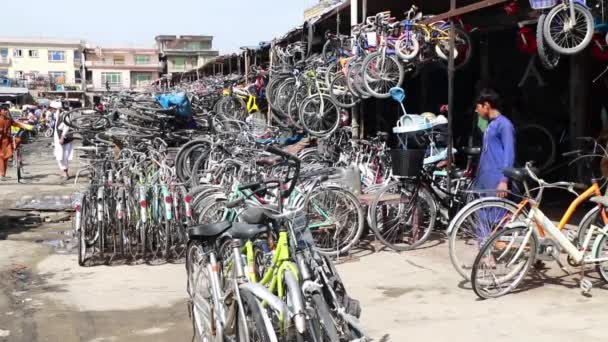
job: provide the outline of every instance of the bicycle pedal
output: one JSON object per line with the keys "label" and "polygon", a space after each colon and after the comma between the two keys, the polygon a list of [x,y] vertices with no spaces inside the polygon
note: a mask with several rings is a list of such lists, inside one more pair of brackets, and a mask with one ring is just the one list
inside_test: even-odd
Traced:
{"label": "bicycle pedal", "polygon": [[593,283],[589,280],[586,278],[585,278],[580,281],[580,287],[584,294],[589,294],[593,287]]}

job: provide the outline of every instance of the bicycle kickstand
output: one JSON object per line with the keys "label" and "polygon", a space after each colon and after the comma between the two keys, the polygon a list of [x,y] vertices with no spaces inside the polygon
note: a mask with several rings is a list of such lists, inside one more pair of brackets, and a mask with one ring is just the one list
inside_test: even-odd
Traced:
{"label": "bicycle kickstand", "polygon": [[581,262],[581,277],[580,284],[579,284],[582,291],[582,294],[586,296],[590,296],[590,291],[592,290],[593,284],[589,279],[585,278],[585,264]]}

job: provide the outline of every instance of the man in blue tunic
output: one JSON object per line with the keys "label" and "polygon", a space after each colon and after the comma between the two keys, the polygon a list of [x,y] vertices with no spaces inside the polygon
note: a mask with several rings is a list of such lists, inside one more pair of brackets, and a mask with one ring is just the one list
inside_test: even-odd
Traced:
{"label": "man in blue tunic", "polygon": [[497,189],[496,195],[500,197],[505,197],[508,189],[508,179],[503,174],[502,170],[513,167],[515,156],[515,131],[511,121],[499,112],[497,108],[499,104],[500,99],[496,91],[485,89],[481,91],[476,103],[476,110],[480,117],[489,121],[487,128],[484,133],[482,150],[480,158],[479,167],[476,183],[476,188],[482,190]]}
{"label": "man in blue tunic", "polygon": [[[498,111],[500,99],[498,94],[494,90],[484,89],[480,93],[476,103],[476,110],[481,118],[490,122],[484,131],[483,142],[475,188],[479,190],[496,190],[496,197],[507,197],[508,180],[503,173],[503,169],[513,167],[515,156],[515,132],[511,121]],[[504,210],[496,208],[489,208],[480,213],[478,229],[478,240],[481,246],[492,230],[494,225],[498,223],[504,215]],[[485,196],[494,196],[493,192],[485,192]]]}

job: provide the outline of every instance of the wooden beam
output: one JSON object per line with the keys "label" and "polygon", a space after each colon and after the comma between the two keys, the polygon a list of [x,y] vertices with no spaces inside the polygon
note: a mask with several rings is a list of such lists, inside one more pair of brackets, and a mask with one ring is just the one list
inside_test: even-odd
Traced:
{"label": "wooden beam", "polygon": [[512,0],[484,0],[478,2],[448,11],[421,21],[422,24],[429,24],[436,21],[445,20],[451,17],[459,16],[480,10],[489,7],[493,6],[507,2]]}

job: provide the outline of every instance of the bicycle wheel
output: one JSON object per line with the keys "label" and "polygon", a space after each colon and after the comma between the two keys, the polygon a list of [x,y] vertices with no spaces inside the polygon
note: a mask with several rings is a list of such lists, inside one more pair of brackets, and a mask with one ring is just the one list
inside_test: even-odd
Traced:
{"label": "bicycle wheel", "polygon": [[315,248],[322,254],[336,256],[345,253],[356,244],[359,240],[363,231],[365,219],[363,210],[357,198],[350,192],[337,187],[323,187],[318,189],[314,189],[307,209],[310,220],[308,224],[315,242]]}
{"label": "bicycle wheel", "polygon": [[496,298],[506,294],[514,290],[524,278],[530,267],[535,261],[538,243],[534,229],[522,223],[517,225],[498,231],[487,240],[482,247],[474,262],[471,277],[472,287],[477,296],[483,299]]}
{"label": "bicycle wheel", "polygon": [[555,160],[556,150],[556,144],[551,132],[541,125],[533,124],[529,124],[518,128],[516,131],[516,152],[517,160],[520,165],[524,165],[528,161],[534,161],[534,165],[541,170],[544,170],[553,164]]}
{"label": "bicycle wheel", "polygon": [[543,33],[543,26],[546,18],[546,14],[542,13],[539,17],[537,24],[536,34],[536,38],[538,54],[541,64],[545,69],[550,70],[556,68],[559,63],[561,57],[559,53],[555,52],[546,42]]}
{"label": "bicycle wheel", "polygon": [[380,190],[377,194],[369,208],[372,229],[377,238],[386,246],[397,251],[404,251],[413,249],[424,243],[430,236],[435,224],[437,212],[437,206],[430,192],[425,188],[412,183],[404,182],[394,182]]}
{"label": "bicycle wheel", "polygon": [[346,76],[340,72],[336,76],[332,82],[330,88],[330,95],[333,101],[339,106],[343,108],[352,108],[357,104],[358,100],[353,93],[349,89]]}
{"label": "bicycle wheel", "polygon": [[413,31],[407,31],[402,38],[397,40],[395,44],[395,51],[398,56],[403,60],[408,61],[416,57],[420,49],[420,45],[416,36]]}
{"label": "bicycle wheel", "polygon": [[266,323],[261,305],[254,295],[248,290],[241,288],[240,291],[240,300],[241,298],[243,312],[237,312],[237,322],[236,341],[241,342],[268,342],[277,341],[276,335],[271,339],[271,334],[274,335],[274,331],[269,331],[266,327]]}
{"label": "bicycle wheel", "polygon": [[321,333],[322,339],[319,341],[330,342],[340,342],[340,336],[337,330],[335,321],[332,316],[328,305],[321,294],[317,293],[313,293],[311,297],[313,306],[315,311],[314,316],[318,318],[320,322],[322,322],[321,329]]}
{"label": "bicycle wheel", "polygon": [[319,137],[326,137],[330,135],[338,128],[340,115],[338,107],[333,101],[329,95],[325,94],[316,94],[305,99],[301,104],[299,114],[300,122],[304,129],[311,135]]}
{"label": "bicycle wheel", "polygon": [[[600,214],[600,209],[603,208],[599,206],[595,206],[588,212],[586,214],[581,220],[579,224],[576,241],[579,246],[583,246],[587,233],[592,224],[598,227],[602,227],[605,225],[602,218]],[[594,231],[594,236],[592,236],[591,241],[594,241],[598,234],[597,229],[595,233]]]}
{"label": "bicycle wheel", "polygon": [[[608,237],[605,235],[601,235],[600,239],[597,243],[595,242],[593,244],[596,251],[595,258],[604,258],[608,257]],[[602,262],[597,262],[596,269],[598,273],[604,281],[604,282],[608,282],[608,261]],[[596,241],[595,238],[591,241]]]}
{"label": "bicycle wheel", "polygon": [[374,52],[366,57],[362,66],[363,84],[366,91],[376,98],[390,98],[389,90],[395,87],[399,87],[403,84],[404,76],[404,70],[403,66],[395,56],[379,52]]}
{"label": "bicycle wheel", "polygon": [[372,95],[366,91],[365,88],[363,78],[361,71],[362,67],[362,61],[359,60],[355,61],[354,59],[348,63],[347,82],[350,90],[355,96],[363,98],[368,98]]}
{"label": "bicycle wheel", "polygon": [[[467,65],[472,58],[473,46],[469,33],[457,27],[455,29],[455,56],[454,67],[456,71]],[[435,52],[440,58],[441,64],[444,67],[448,67],[449,45],[447,40],[436,45]]]}
{"label": "bicycle wheel", "polygon": [[490,235],[515,219],[513,216],[518,208],[516,204],[505,199],[487,197],[479,199],[466,205],[453,219],[450,223],[448,230],[449,237],[448,244],[450,260],[458,273],[466,280],[470,280],[471,270],[475,259],[479,251],[480,244]]}
{"label": "bicycle wheel", "polygon": [[333,61],[337,59],[339,53],[340,45],[336,40],[332,39],[328,39],[323,46],[322,50],[322,54],[323,58],[326,63]]}
{"label": "bicycle wheel", "polygon": [[209,254],[204,245],[199,241],[190,241],[187,248],[186,257],[187,285],[187,291],[191,300],[191,308],[193,324],[197,341],[221,341],[223,329],[220,319],[217,315],[217,310],[213,296],[212,282],[209,264]]}
{"label": "bicycle wheel", "polygon": [[552,8],[547,15],[543,24],[543,35],[546,41],[551,48],[558,53],[566,55],[572,55],[580,52],[588,46],[592,39],[594,32],[594,21],[592,13],[585,7],[578,3],[574,3],[574,21],[570,16],[570,5],[562,3]]}

